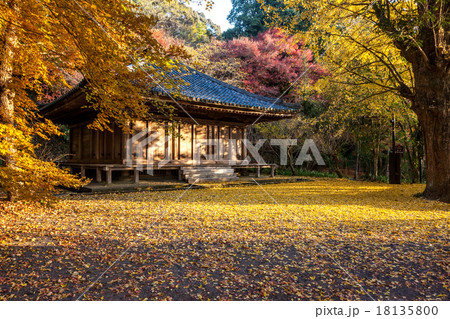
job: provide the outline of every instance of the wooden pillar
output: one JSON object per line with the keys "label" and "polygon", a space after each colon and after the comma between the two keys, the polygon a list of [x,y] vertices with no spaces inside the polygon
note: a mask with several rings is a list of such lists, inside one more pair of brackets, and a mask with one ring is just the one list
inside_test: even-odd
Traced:
{"label": "wooden pillar", "polygon": [[[74,153],[73,146],[73,136],[74,136],[73,132],[73,128],[69,128],[69,154],[72,154]],[[71,155],[69,157],[69,159],[73,159],[75,157]],[[72,174],[72,171],[71,172]]]}
{"label": "wooden pillar", "polygon": [[95,133],[96,137],[95,142],[95,157],[98,161],[100,158],[100,135],[98,130],[96,130]]}
{"label": "wooden pillar", "polygon": [[[171,137],[172,144],[172,148],[171,146],[172,152],[172,160],[178,160],[178,152],[177,148],[178,142],[178,138],[176,136],[176,132],[173,132],[172,139]],[[175,128],[172,129],[175,131]]]}
{"label": "wooden pillar", "polygon": [[[167,159],[171,161],[173,156],[172,151],[171,139],[169,134],[168,125],[166,121],[164,124],[164,138],[163,136],[164,144],[163,155],[163,159]],[[167,140],[166,138],[167,136]]]}
{"label": "wooden pillar", "polygon": [[256,177],[259,178],[261,177],[261,167],[259,164],[257,167],[257,173]]}
{"label": "wooden pillar", "polygon": [[139,183],[139,171],[138,169],[134,169],[134,183],[137,184]]}
{"label": "wooden pillar", "polygon": [[115,128],[116,130],[115,125],[115,123],[114,122],[112,126],[111,141],[111,159],[114,160],[115,158]]}
{"label": "wooden pillar", "polygon": [[194,155],[195,149],[194,144],[196,136],[195,135],[195,124],[192,124],[191,127],[191,158],[189,159],[193,160],[194,159]]}
{"label": "wooden pillar", "polygon": [[94,150],[93,148],[94,144],[94,131],[92,130],[88,130],[89,134],[89,160],[93,159],[95,157],[93,156]]}
{"label": "wooden pillar", "polygon": [[123,133],[122,148],[122,163],[125,164],[126,162],[129,150],[129,146],[127,142],[129,140],[130,136],[130,134],[128,133]]}
{"label": "wooden pillar", "polygon": [[83,127],[81,126],[79,126],[78,147],[79,160],[83,159],[83,141],[82,142],[83,136]]}
{"label": "wooden pillar", "polygon": [[276,169],[275,165],[271,165],[271,177],[274,177],[275,175],[275,167]]}
{"label": "wooden pillar", "polygon": [[181,158],[181,124],[178,124],[178,129],[177,146],[177,160],[180,160]]}
{"label": "wooden pillar", "polygon": [[106,167],[105,170],[106,171],[106,175],[107,185],[113,184],[112,183],[112,170],[108,167]]}
{"label": "wooden pillar", "polygon": [[215,160],[219,160],[220,158],[221,152],[223,152],[223,149],[222,151],[220,143],[221,133],[221,126],[217,126],[217,134],[215,140],[218,141],[214,143],[217,143],[217,150],[215,156]]}
{"label": "wooden pillar", "polygon": [[[149,143],[144,147],[143,152],[143,159],[145,159],[145,163],[148,163],[149,155],[149,150],[151,143]],[[145,121],[145,128],[147,132],[147,133],[145,136],[145,138],[147,138],[152,134],[151,131],[151,127],[149,121]]]}
{"label": "wooden pillar", "polygon": [[[242,141],[241,145],[242,143],[242,159],[244,160],[246,159],[248,154],[247,153],[247,149]],[[243,140],[247,138],[247,129],[245,126],[242,130],[242,140]]]}
{"label": "wooden pillar", "polygon": [[102,178],[101,169],[102,168],[98,167],[96,169],[96,182],[100,182],[98,183],[102,182]]}
{"label": "wooden pillar", "polygon": [[85,167],[83,166],[81,166],[81,177],[85,177],[86,176],[85,171]]}
{"label": "wooden pillar", "polygon": [[103,160],[107,159],[108,158],[107,153],[107,145],[108,133],[107,135],[108,131],[106,130],[104,130],[103,133]]}
{"label": "wooden pillar", "polygon": [[[211,137],[211,132],[210,134],[211,129],[210,125],[206,125],[206,138],[208,141]],[[211,153],[211,148],[213,147],[208,144],[210,143],[207,143],[206,148],[206,155],[212,154]]]}

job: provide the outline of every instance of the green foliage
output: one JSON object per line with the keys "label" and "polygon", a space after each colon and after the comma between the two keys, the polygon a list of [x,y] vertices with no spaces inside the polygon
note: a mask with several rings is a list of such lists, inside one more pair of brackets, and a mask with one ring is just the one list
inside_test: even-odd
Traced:
{"label": "green foliage", "polygon": [[[450,2],[429,0],[413,1],[408,0],[396,1],[346,0],[285,0],[286,4],[292,7],[302,4],[307,9],[303,11],[305,19],[309,19],[312,23],[305,37],[314,52],[322,54],[321,61],[326,63],[333,74],[330,80],[347,85],[341,92],[354,91],[350,86],[364,87],[373,91],[373,95],[388,96],[389,91],[407,100],[408,109],[414,111],[420,124],[425,145],[427,176],[426,198],[450,202],[450,125],[450,115],[448,101],[450,97],[450,25],[449,20]],[[419,147],[412,151],[414,138],[408,142],[409,151],[406,155],[411,167],[417,166],[417,155],[409,157],[409,154],[418,153]],[[406,131],[412,137],[416,135],[414,127],[411,131],[403,127],[402,131]]]}
{"label": "green foliage", "polygon": [[326,107],[322,102],[310,99],[309,99],[302,101],[302,113],[305,117],[309,118],[313,118],[317,117],[321,114],[326,111]]}
{"label": "green foliage", "polygon": [[60,132],[61,130],[61,135],[53,135],[46,139],[42,138],[38,136],[34,136],[32,140],[33,144],[36,146],[35,150],[35,154],[38,159],[51,162],[58,162],[66,160],[69,158],[69,130],[67,126],[59,126]]}
{"label": "green foliage", "polygon": [[244,81],[246,77],[246,75],[242,67],[240,59],[233,55],[224,47],[226,42],[213,39],[210,43],[200,44],[194,51],[190,60],[188,61],[195,69],[219,80],[240,88],[245,89]]}
{"label": "green foliage", "polygon": [[212,37],[216,37],[220,38],[222,34],[220,27],[205,17],[205,15],[194,10],[183,3],[185,1],[174,0],[170,1],[150,0],[135,0],[135,2],[141,6],[148,14],[155,16],[158,20],[155,26],[156,28],[161,29],[169,36],[185,41],[186,44],[193,46],[203,43],[209,43]]}
{"label": "green foliage", "polygon": [[288,27],[288,26],[297,31],[305,31],[308,27],[309,23],[300,16],[303,10],[303,6],[298,6],[294,9],[286,6],[282,0],[232,0],[233,7],[228,17],[229,22],[233,24],[234,28],[228,30],[223,33],[223,37],[227,39],[242,37],[252,37],[260,33],[269,29],[269,26]]}
{"label": "green foliage", "polygon": [[[339,178],[336,174],[328,172],[324,172],[312,170],[308,170],[304,168],[297,168],[299,169],[295,169],[296,176],[315,177],[335,178]],[[276,174],[286,176],[291,176],[293,175],[291,169],[280,168],[276,170]]]}

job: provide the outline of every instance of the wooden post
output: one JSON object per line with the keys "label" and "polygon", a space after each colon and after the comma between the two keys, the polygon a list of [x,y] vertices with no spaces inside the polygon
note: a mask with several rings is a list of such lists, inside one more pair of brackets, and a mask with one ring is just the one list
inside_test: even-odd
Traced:
{"label": "wooden post", "polygon": [[100,135],[98,130],[95,131],[96,136],[95,143],[95,153],[96,157],[95,157],[98,161],[100,158]]}
{"label": "wooden post", "polygon": [[111,158],[113,161],[116,157],[115,152],[115,133],[116,127],[115,129],[115,125],[113,122],[112,126],[111,141]]}
{"label": "wooden post", "polygon": [[[243,142],[241,143],[242,149],[242,159],[244,160],[246,159],[248,154],[247,153],[247,149],[244,144]],[[247,134],[246,132],[247,128],[243,128],[242,131],[242,140],[246,139],[247,138]]]}
{"label": "wooden post", "polygon": [[257,167],[257,173],[256,177],[259,178],[261,177],[261,168],[259,164]]}
{"label": "wooden post", "polygon": [[181,181],[183,180],[182,167],[179,167],[178,170],[178,180]]}
{"label": "wooden post", "polygon": [[134,169],[134,183],[137,184],[139,183],[139,171],[138,169]]}
{"label": "wooden post", "polygon": [[271,177],[274,177],[275,175],[275,167],[276,169],[275,165],[271,165]]}
{"label": "wooden post", "polygon": [[[210,132],[211,128],[210,125],[206,125],[206,139],[209,140],[210,138]],[[207,143],[206,148],[206,157],[209,158],[208,155],[211,153],[210,148],[213,147],[208,144],[210,143]]]}
{"label": "wooden post", "polygon": [[216,142],[217,144],[217,149],[215,159],[217,162],[220,158],[220,155],[223,150],[222,151],[220,143],[221,135],[221,126],[218,125],[217,128],[217,136],[215,144]]}
{"label": "wooden post", "polygon": [[78,149],[79,159],[83,159],[84,158],[83,149],[82,144],[83,146],[83,126],[80,125],[79,128],[78,145]]}
{"label": "wooden post", "polygon": [[196,138],[195,129],[195,124],[192,124],[191,127],[191,158],[189,159],[193,160],[194,158],[194,151],[195,153],[194,143]]}
{"label": "wooden post", "polygon": [[[151,143],[148,143],[145,147],[143,151],[143,155],[145,160],[146,160],[146,163],[148,163],[149,157],[150,151],[149,153]],[[145,121],[145,127],[147,131],[146,135],[145,137],[147,138],[152,135],[150,123],[149,121]]]}
{"label": "wooden post", "polygon": [[107,141],[108,137],[107,132],[109,131],[105,130],[103,133],[103,160],[107,159],[108,158],[107,155]]}
{"label": "wooden post", "polygon": [[178,125],[178,129],[177,146],[177,160],[180,160],[181,158],[181,124]]}
{"label": "wooden post", "polygon": [[106,171],[107,185],[113,184],[112,183],[112,170],[108,167],[106,167],[105,170]]}
{"label": "wooden post", "polygon": [[98,167],[96,169],[96,182],[100,183],[101,181],[102,183],[102,178],[101,169],[102,168]]}
{"label": "wooden post", "polygon": [[[74,154],[73,145],[73,138],[74,140],[73,128],[69,128],[69,154],[73,154]],[[69,159],[73,159],[75,157],[71,155],[69,157]],[[71,172],[72,174],[72,171]]]}
{"label": "wooden post", "polygon": [[83,166],[81,166],[81,177],[85,177],[86,176],[85,173],[85,167]]}
{"label": "wooden post", "polygon": [[89,160],[93,159],[94,157],[93,155],[94,151],[93,147],[94,143],[93,134],[94,136],[94,131],[92,130],[88,130],[89,134]]}
{"label": "wooden post", "polygon": [[127,142],[129,140],[130,136],[130,134],[128,133],[123,133],[122,148],[122,163],[125,164],[126,164],[127,157],[129,152],[129,146]]}

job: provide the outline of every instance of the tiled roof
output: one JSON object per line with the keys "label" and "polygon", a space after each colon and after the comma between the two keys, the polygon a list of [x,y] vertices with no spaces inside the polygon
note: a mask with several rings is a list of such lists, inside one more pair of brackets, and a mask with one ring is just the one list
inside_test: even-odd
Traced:
{"label": "tiled roof", "polygon": [[299,110],[291,105],[282,103],[281,100],[274,99],[251,93],[242,89],[233,86],[197,71],[195,69],[185,66],[180,67],[175,70],[170,71],[162,83],[170,83],[174,89],[167,89],[168,85],[162,85],[152,88],[153,93],[159,95],[166,95],[173,94],[181,97],[181,100],[188,100],[227,106],[240,107],[249,109],[256,109],[271,112],[295,112]]}
{"label": "tiled roof", "polygon": [[[151,89],[151,95],[168,96],[170,95],[177,100],[186,101],[190,101],[240,108],[258,110],[270,113],[295,113],[299,109],[291,105],[282,103],[281,100],[274,99],[251,93],[218,80],[181,64],[181,68],[175,68],[168,72],[162,80],[160,85],[156,86]],[[84,78],[67,93],[48,104],[40,105],[39,109],[43,111],[52,107],[61,102],[66,98],[89,84]]]}

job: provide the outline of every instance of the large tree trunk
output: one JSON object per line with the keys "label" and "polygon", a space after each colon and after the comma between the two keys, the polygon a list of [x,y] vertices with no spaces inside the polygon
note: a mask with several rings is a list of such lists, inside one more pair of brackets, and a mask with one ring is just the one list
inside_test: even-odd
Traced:
{"label": "large tree trunk", "polygon": [[442,201],[450,203],[450,120],[448,108],[446,110],[440,109],[429,109],[421,111],[417,114],[421,125],[424,136],[425,148],[426,172],[426,189],[424,194],[426,198],[433,199],[438,199]]}
{"label": "large tree trunk", "polygon": [[417,114],[422,130],[425,145],[426,177],[427,186],[424,194],[426,198],[433,199],[437,199],[446,202],[450,202],[450,107],[449,103],[450,89],[450,70],[441,66],[434,67],[417,65],[414,68],[414,72],[416,84],[416,90],[413,102],[413,109]]}
{"label": "large tree trunk", "polygon": [[448,22],[449,1],[433,1],[417,1],[417,15],[412,17],[412,22],[417,24],[417,29],[409,34],[409,30],[400,35],[390,22],[386,20],[390,18],[388,1],[385,9],[380,6],[377,14],[380,28],[388,34],[393,36],[394,43],[400,51],[402,56],[411,63],[414,76],[414,92],[404,83],[399,83],[399,93],[404,97],[412,101],[412,108],[417,115],[421,126],[425,145],[426,177],[427,186],[424,194],[426,198],[450,202],[450,118],[449,112],[450,82],[450,67],[449,46],[450,32]]}
{"label": "large tree trunk", "polygon": [[[0,51],[0,58],[1,56],[0,65],[0,123],[14,125],[14,99],[15,95],[14,91],[9,88],[12,80],[13,66],[14,50],[17,45],[18,38],[17,40],[16,28],[13,23],[8,23],[7,27],[6,27],[3,39],[0,40],[4,44]],[[12,149],[10,154],[4,157],[4,165],[8,167],[14,166],[14,149]],[[9,7],[16,11],[18,11],[18,6],[15,0],[9,2]],[[14,200],[14,194],[7,192],[7,200]]]}

